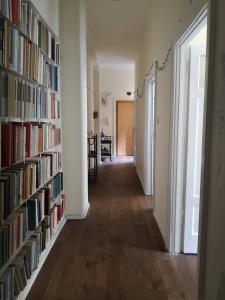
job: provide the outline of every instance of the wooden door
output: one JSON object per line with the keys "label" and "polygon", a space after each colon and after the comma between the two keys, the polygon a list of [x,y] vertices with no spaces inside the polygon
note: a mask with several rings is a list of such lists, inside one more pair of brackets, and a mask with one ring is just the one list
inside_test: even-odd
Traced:
{"label": "wooden door", "polygon": [[117,104],[117,155],[120,156],[133,156],[134,152],[134,139],[133,135],[134,123],[134,102],[132,101],[118,101]]}

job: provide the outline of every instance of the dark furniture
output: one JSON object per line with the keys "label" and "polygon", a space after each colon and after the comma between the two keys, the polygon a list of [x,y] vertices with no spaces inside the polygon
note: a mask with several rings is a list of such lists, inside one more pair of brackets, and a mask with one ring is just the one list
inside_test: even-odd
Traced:
{"label": "dark furniture", "polygon": [[97,135],[93,135],[95,136],[88,138],[88,176],[90,180],[95,180],[97,179],[98,171],[98,166],[97,159],[98,155],[97,146]]}
{"label": "dark furniture", "polygon": [[101,139],[101,159],[103,162],[106,158],[110,158],[110,161],[112,161],[112,140],[111,136],[105,136],[105,137]]}

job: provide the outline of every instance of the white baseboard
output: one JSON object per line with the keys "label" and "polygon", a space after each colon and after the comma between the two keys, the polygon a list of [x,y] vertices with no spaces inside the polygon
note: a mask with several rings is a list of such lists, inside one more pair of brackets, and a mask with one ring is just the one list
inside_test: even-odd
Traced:
{"label": "white baseboard", "polygon": [[158,217],[155,213],[155,211],[153,211],[153,215],[157,224],[159,230],[161,235],[167,251],[168,251],[168,247],[167,243],[166,236],[164,236],[163,231],[161,226],[161,222],[160,224]]}
{"label": "white baseboard", "polygon": [[144,192],[145,192],[145,188],[143,179],[141,175],[140,176],[140,172],[138,168],[136,166],[136,171],[142,186]]}
{"label": "white baseboard", "polygon": [[22,300],[26,299],[27,295],[28,295],[30,290],[36,279],[50,252],[57,238],[60,233],[66,222],[66,219],[64,218],[59,225],[57,230],[55,234],[51,240],[48,243],[46,248],[41,255],[38,267],[32,274],[31,278],[29,279],[25,288],[20,294],[17,299],[18,300]]}
{"label": "white baseboard", "polygon": [[88,204],[85,210],[83,210],[85,211],[79,214],[67,214],[66,217],[67,220],[81,220],[86,218],[90,207],[90,203],[88,201]]}

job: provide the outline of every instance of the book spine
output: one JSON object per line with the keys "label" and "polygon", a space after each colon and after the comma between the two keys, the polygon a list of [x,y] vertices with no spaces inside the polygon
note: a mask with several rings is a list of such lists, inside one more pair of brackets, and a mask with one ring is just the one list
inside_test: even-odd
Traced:
{"label": "book spine", "polygon": [[12,154],[13,156],[12,149],[12,124],[2,124],[1,127],[1,138],[2,154],[1,152],[2,157],[1,159],[2,163],[2,167],[10,167],[12,164]]}

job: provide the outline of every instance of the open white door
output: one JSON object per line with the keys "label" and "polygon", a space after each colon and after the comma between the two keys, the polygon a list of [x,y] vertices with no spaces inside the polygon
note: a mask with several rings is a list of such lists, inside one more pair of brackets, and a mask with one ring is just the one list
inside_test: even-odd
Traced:
{"label": "open white door", "polygon": [[146,166],[145,187],[145,191],[146,195],[148,195],[153,196],[154,190],[154,156],[155,138],[154,140],[155,132],[155,95],[156,79],[155,70],[149,77],[147,87],[147,99],[146,104],[147,102],[146,113],[146,118],[147,122],[146,127],[146,155],[145,153],[146,159]]}
{"label": "open white door", "polygon": [[[188,110],[189,108],[188,119],[187,161],[186,176],[185,199],[185,209],[184,232],[184,242],[183,249],[184,253],[191,253],[196,254],[198,250],[199,213],[200,201],[201,177],[202,150],[203,128],[204,104],[205,65],[206,59],[206,33],[202,32],[203,36],[190,44],[190,58],[189,101]],[[205,44],[203,38],[205,35]]]}

